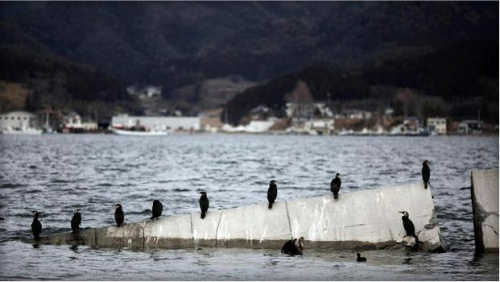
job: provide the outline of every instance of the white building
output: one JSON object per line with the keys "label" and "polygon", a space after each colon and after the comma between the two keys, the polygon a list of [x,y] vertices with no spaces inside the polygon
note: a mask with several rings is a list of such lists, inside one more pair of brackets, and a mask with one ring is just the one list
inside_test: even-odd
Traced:
{"label": "white building", "polygon": [[286,113],[288,118],[308,119],[313,118],[318,115],[322,117],[333,117],[333,113],[325,103],[318,102],[320,103],[308,102],[310,103],[286,103]]}
{"label": "white building", "polygon": [[372,117],[372,113],[368,111],[356,110],[349,110],[347,111],[346,112],[346,116],[351,119],[371,119]]}
{"label": "white building", "polygon": [[430,133],[432,133],[434,132],[440,135],[442,134],[446,134],[447,132],[447,128],[446,119],[444,118],[428,118],[427,121],[427,128]]}
{"label": "white building", "polygon": [[481,134],[482,132],[482,121],[476,120],[464,120],[458,124],[458,128],[457,132],[461,134]]}
{"label": "white building", "polygon": [[36,115],[28,112],[22,111],[15,111],[6,113],[0,115],[0,131],[11,129],[17,129],[17,130],[30,128],[34,128],[38,127],[39,123]]}
{"label": "white building", "polygon": [[314,135],[331,135],[334,129],[334,120],[332,119],[317,119],[315,120],[310,120],[305,122],[304,127],[304,128],[309,134]]}
{"label": "white building", "polygon": [[136,116],[120,115],[112,117],[111,124],[112,127],[124,127],[143,126],[149,129],[153,130],[176,131],[191,131],[189,130],[200,131],[201,117],[160,117],[140,116]]}

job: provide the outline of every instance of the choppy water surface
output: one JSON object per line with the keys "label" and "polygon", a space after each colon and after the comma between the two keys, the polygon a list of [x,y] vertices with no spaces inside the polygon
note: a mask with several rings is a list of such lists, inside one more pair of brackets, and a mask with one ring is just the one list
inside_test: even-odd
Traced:
{"label": "choppy water surface", "polygon": [[[332,137],[213,135],[175,135],[158,138],[127,137],[107,135],[55,135],[51,136],[0,136],[0,279],[101,280],[499,280],[498,254],[475,256],[470,190],[461,188],[470,186],[470,170],[498,168],[498,137],[430,137],[426,138],[382,137]],[[123,203],[127,223],[139,221],[150,216],[152,199],[160,199],[165,207],[164,215],[183,214],[198,211],[199,190],[207,190],[212,209],[223,209],[265,202],[269,179],[278,179],[279,200],[329,195],[329,183],[337,171],[342,174],[342,193],[421,181],[421,163],[425,158],[431,161],[431,183],[439,223],[445,239],[451,248],[449,253],[435,254],[402,251],[367,251],[362,254],[369,260],[366,264],[355,263],[355,253],[351,251],[307,250],[303,256],[291,257],[280,254],[279,250],[225,249],[187,249],[177,250],[155,249],[136,250],[42,245],[36,248],[19,240],[30,236],[31,210],[39,210],[45,234],[70,230],[70,220],[74,206],[82,207],[83,227],[101,227],[113,224],[114,203]]]}

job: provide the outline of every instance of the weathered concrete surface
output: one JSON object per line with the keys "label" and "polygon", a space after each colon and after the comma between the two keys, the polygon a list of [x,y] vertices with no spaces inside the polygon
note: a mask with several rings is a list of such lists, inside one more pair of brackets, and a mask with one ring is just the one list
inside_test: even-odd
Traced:
{"label": "weathered concrete surface", "polygon": [[[241,246],[242,241],[245,241],[247,245],[263,247],[275,247],[278,241],[278,246],[285,241],[290,240],[291,235],[285,202],[278,202],[274,204],[272,209],[268,209],[268,203],[242,207],[223,211],[221,216],[220,223],[217,233],[217,246]],[[239,226],[244,228],[233,228]]]}
{"label": "weathered concrete surface", "polygon": [[45,236],[42,235],[37,242],[44,244],[53,244],[60,245],[64,244],[71,245],[96,245],[95,239],[96,239],[95,233],[97,229],[81,229],[78,233],[72,234],[74,233],[62,233]]}
{"label": "weathered concrete surface", "polygon": [[209,210],[206,214],[205,218],[201,220],[201,213],[196,213],[192,214],[191,220],[192,228],[192,237],[194,241],[194,245],[197,247],[216,247],[217,229],[219,225],[220,219],[222,212],[221,210]]}
{"label": "weathered concrete surface", "polygon": [[112,226],[105,228],[99,228],[95,229],[95,245],[100,246],[106,246],[129,247],[144,247],[144,237],[143,224],[139,223],[140,224],[134,223],[136,224],[126,224],[120,227]]}
{"label": "weathered concrete surface", "polygon": [[472,171],[471,178],[472,185],[471,190],[471,194],[473,209],[473,214],[475,238],[476,252],[498,252],[499,244],[499,238],[498,234],[499,230],[499,169],[493,170]]}
{"label": "weathered concrete surface", "polygon": [[293,237],[305,237],[306,248],[325,247],[335,249],[390,248],[401,246],[405,233],[399,211],[407,211],[416,228],[420,243],[419,248],[425,251],[439,251],[445,248],[434,211],[434,207],[430,188],[425,190],[422,184],[410,184],[401,186],[348,193],[342,193],[336,201],[328,190],[325,196],[303,199],[297,199],[286,202],[278,201],[270,211],[263,191],[262,204],[223,210],[209,210],[202,221],[199,213],[174,216],[158,219],[126,224],[118,228],[114,226],[103,228],[81,230],[79,235],[69,233],[52,235],[42,238],[41,242],[57,244],[71,244],[75,242],[96,246],[141,247],[147,246],[171,248],[198,247],[241,247],[264,248],[281,248],[285,241]]}
{"label": "weathered concrete surface", "polygon": [[173,216],[162,219],[149,221],[145,221],[143,226],[144,228],[145,245],[148,246],[174,248],[185,248],[194,246],[193,241],[191,221],[191,215],[181,215],[179,216]]}
{"label": "weathered concrete surface", "polygon": [[440,230],[434,212],[434,207],[430,189],[424,189],[422,184],[413,184],[381,189],[377,189],[351,193],[342,193],[336,201],[331,195],[316,198],[300,199],[287,202],[291,223],[293,237],[303,237],[316,243],[323,242],[345,242],[344,247],[349,248],[353,245],[373,245],[374,248],[385,247],[402,242],[406,234],[401,220],[402,214],[398,211],[407,211],[414,225],[420,242],[420,249],[427,251],[435,251],[444,246],[440,234]]}

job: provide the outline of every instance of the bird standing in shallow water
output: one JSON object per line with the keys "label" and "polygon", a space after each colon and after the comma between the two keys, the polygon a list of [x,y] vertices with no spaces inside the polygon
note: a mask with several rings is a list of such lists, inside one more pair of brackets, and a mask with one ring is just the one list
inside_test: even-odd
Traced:
{"label": "bird standing in shallow water", "polygon": [[361,257],[360,253],[358,251],[357,256],[357,260],[355,261],[360,262],[366,262],[366,258],[365,257]]}
{"label": "bird standing in shallow water", "polygon": [[116,204],[115,207],[115,211],[114,216],[117,226],[118,227],[119,227],[123,224],[125,216],[125,215],[122,208],[121,204]]}
{"label": "bird standing in shallow water", "polygon": [[430,170],[429,163],[426,159],[423,163],[422,172],[422,177],[424,184],[426,190],[429,184],[430,176]]}
{"label": "bird standing in shallow water", "polygon": [[161,202],[158,200],[154,200],[153,202],[152,211],[152,215],[151,219],[156,219],[161,216],[163,210],[163,206]]}
{"label": "bird standing in shallow water", "polygon": [[292,255],[302,255],[302,254],[304,247],[304,237],[300,237],[300,239],[297,239],[297,238],[287,241],[283,246],[281,250],[281,253],[284,253]]}
{"label": "bird standing in shallow water", "polygon": [[201,208],[201,219],[204,219],[207,211],[208,211],[209,205],[209,200],[207,197],[207,193],[205,192],[200,192],[201,196],[199,200],[200,210]]}
{"label": "bird standing in shallow water", "polygon": [[302,253],[304,249],[304,237],[300,237],[298,241],[295,241],[295,246],[296,246],[298,250],[300,255],[302,255]]}
{"label": "bird standing in shallow water", "polygon": [[338,197],[339,191],[341,186],[341,182],[340,175],[338,172],[335,177],[331,182],[331,186],[330,189],[334,196],[334,199],[337,199]]}
{"label": "bird standing in shallow water", "polygon": [[39,239],[41,237],[39,237],[42,231],[42,225],[38,219],[39,215],[40,214],[36,211],[33,211],[34,218],[32,223],[31,226],[32,232],[34,236],[35,239]]}
{"label": "bird standing in shallow water", "polygon": [[270,183],[267,193],[267,197],[269,204],[269,209],[272,209],[272,206],[275,201],[277,197],[277,192],[278,194],[276,182],[275,180],[271,180]]}
{"label": "bird standing in shallow water", "polygon": [[80,208],[79,210],[78,208],[74,210],[73,218],[72,216],[71,223],[72,233],[77,233],[79,230],[81,222],[81,217]]}

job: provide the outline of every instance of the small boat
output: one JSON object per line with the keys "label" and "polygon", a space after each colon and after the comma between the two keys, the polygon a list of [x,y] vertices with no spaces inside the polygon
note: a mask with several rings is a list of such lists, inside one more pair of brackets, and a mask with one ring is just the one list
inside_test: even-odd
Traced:
{"label": "small boat", "polygon": [[34,128],[29,127],[15,128],[10,127],[1,131],[2,134],[11,135],[40,135],[42,134],[42,130]]}
{"label": "small boat", "polygon": [[114,134],[128,136],[152,136],[150,137],[159,136],[164,136],[168,135],[168,132],[166,131],[149,131],[131,130],[123,129],[111,128],[111,130]]}

